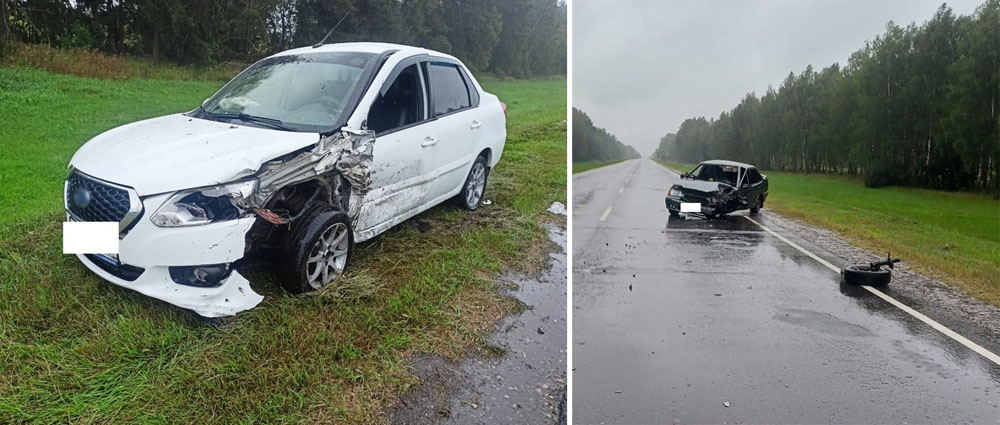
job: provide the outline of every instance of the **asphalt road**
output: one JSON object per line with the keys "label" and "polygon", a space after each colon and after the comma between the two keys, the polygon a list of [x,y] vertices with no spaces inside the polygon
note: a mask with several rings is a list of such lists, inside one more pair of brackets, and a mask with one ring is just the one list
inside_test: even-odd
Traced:
{"label": "asphalt road", "polygon": [[[839,275],[811,257],[765,231],[739,213],[722,220],[669,219],[662,199],[677,175],[647,159],[629,161],[573,176],[573,424],[769,423],[1000,423],[1000,366],[868,291],[842,284]],[[768,222],[767,206],[754,220],[838,267],[845,262]],[[997,354],[997,341],[983,341],[976,324],[934,317],[962,335]]]}

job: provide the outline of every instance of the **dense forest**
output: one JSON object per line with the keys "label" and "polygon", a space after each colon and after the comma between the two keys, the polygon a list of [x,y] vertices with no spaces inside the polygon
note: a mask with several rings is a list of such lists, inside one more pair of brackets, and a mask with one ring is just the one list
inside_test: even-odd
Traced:
{"label": "dense forest", "polygon": [[931,19],[920,25],[912,24],[902,27],[890,22],[885,31],[850,56],[845,67],[835,64],[818,71],[809,66],[800,74],[789,74],[777,90],[770,88],[761,96],[749,92],[738,105],[714,119],[692,118],[684,121],[677,132],[664,136],[654,156],[682,162],[695,162],[714,157],[750,162],[764,169],[863,174],[867,186],[904,185],[939,189],[989,191],[1000,195],[1000,46],[1000,0],[988,0],[970,16],[957,16],[943,4]]}
{"label": "dense forest", "polygon": [[605,130],[595,126],[589,116],[581,110],[573,108],[572,133],[573,145],[572,158],[573,162],[596,161],[606,161],[639,158],[639,154],[632,146],[623,144],[616,137]]}
{"label": "dense forest", "polygon": [[567,6],[563,0],[144,0],[0,0],[0,33],[0,53],[5,42],[41,43],[57,47],[85,47],[113,54],[143,55],[183,64],[204,65],[221,61],[252,61],[275,52],[316,43],[343,17],[347,17],[327,42],[371,41],[392,42],[420,46],[453,54],[475,70],[519,77],[566,73]]}

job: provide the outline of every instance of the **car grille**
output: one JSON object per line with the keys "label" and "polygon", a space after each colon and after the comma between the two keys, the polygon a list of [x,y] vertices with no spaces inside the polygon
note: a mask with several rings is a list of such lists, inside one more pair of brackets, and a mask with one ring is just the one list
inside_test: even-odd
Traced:
{"label": "car grille", "polygon": [[[75,171],[68,177],[65,195],[67,209],[73,216],[82,221],[111,222],[121,222],[126,216],[130,210],[131,204],[129,194],[126,190],[86,177]],[[74,195],[80,187],[90,192],[90,203],[82,207],[74,201]]]}
{"label": "car grille", "polygon": [[696,202],[704,204],[711,204],[711,199],[709,195],[703,192],[689,189],[683,189],[683,199],[687,202]]}
{"label": "car grille", "polygon": [[112,264],[110,261],[92,254],[83,254],[86,258],[103,270],[121,279],[128,281],[135,281],[144,271],[145,269],[125,264]]}

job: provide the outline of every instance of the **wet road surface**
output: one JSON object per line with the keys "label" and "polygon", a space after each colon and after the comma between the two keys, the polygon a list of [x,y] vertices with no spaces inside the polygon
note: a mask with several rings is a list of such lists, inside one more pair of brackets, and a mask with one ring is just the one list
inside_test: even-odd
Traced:
{"label": "wet road surface", "polygon": [[[722,220],[669,219],[662,197],[678,176],[647,159],[628,161],[573,177],[573,422],[578,424],[717,423],[1000,423],[1000,366],[865,290],[841,284],[839,275],[746,219],[744,211]],[[950,318],[932,317],[996,354],[998,342],[985,339],[977,325]],[[840,268],[845,262],[768,222],[766,207],[754,220]]]}
{"label": "wet road surface", "polygon": [[497,330],[488,336],[489,343],[503,352],[498,358],[467,358],[457,365],[439,357],[418,354],[414,360],[414,372],[424,382],[412,393],[404,396],[399,406],[390,413],[390,423],[411,425],[420,424],[566,424],[566,359],[567,323],[566,318],[567,276],[566,230],[549,225],[549,236],[560,248],[549,255],[550,267],[537,276],[503,275],[499,280],[512,284],[510,295],[524,303],[526,308],[522,313],[510,315],[497,324]]}

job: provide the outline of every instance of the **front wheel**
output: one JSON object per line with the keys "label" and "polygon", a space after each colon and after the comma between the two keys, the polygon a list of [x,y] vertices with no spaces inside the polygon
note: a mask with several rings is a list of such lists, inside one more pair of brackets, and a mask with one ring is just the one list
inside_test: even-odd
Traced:
{"label": "front wheel", "polygon": [[483,156],[479,156],[474,162],[461,191],[455,199],[462,208],[472,211],[476,210],[482,202],[488,174],[488,170],[486,164],[486,160]]}
{"label": "front wheel", "polygon": [[294,223],[285,243],[285,260],[282,265],[283,272],[282,284],[289,292],[302,293],[319,289],[329,284],[343,273],[354,247],[353,233],[348,216],[343,212],[328,206],[320,206],[315,208]]}
{"label": "front wheel", "polygon": [[757,214],[759,211],[763,206],[763,196],[759,196],[755,201],[754,205],[750,207],[750,213],[753,214]]}

